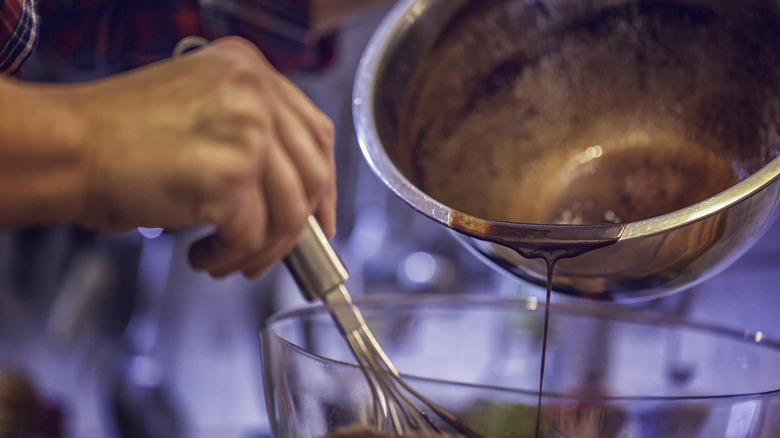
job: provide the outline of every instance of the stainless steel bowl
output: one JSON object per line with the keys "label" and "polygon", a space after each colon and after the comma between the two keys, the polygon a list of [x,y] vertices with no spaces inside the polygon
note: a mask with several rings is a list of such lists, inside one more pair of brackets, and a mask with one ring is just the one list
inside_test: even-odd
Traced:
{"label": "stainless steel bowl", "polygon": [[688,287],[723,270],[755,242],[776,218],[780,194],[780,5],[776,0],[735,2],[728,0],[538,0],[405,0],[395,6],[375,32],[364,53],[355,82],[353,110],[358,138],[366,160],[383,182],[416,210],[452,230],[475,252],[502,269],[537,284],[546,283],[546,264],[535,256],[561,245],[576,248],[555,266],[554,290],[568,295],[605,300],[628,300],[658,296]]}

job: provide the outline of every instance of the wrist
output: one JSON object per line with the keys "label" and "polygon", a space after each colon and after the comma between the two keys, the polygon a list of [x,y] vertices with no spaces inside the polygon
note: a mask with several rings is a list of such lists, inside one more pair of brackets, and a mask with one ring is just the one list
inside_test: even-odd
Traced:
{"label": "wrist", "polygon": [[51,117],[58,118],[63,123],[56,123],[56,128],[52,133],[55,148],[60,155],[62,165],[61,170],[65,176],[61,193],[62,201],[53,203],[62,209],[58,219],[62,222],[74,223],[80,225],[86,224],[91,177],[91,169],[93,165],[94,148],[87,118],[74,104],[75,99],[65,89],[69,86],[52,92],[50,103],[52,112]]}
{"label": "wrist", "polygon": [[84,206],[85,180],[85,132],[84,125],[63,98],[63,87],[27,84],[5,79],[0,84],[0,132],[4,141],[0,148],[0,207],[0,225],[9,227],[60,224],[76,222]]}

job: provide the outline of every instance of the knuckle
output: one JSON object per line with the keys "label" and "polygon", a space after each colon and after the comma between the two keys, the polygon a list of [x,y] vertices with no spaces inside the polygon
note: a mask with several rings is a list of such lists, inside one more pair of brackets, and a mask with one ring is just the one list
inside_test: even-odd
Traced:
{"label": "knuckle", "polygon": [[253,154],[263,153],[266,149],[267,142],[265,140],[268,134],[271,129],[270,122],[263,117],[261,113],[250,106],[237,110],[233,117],[233,121],[232,125],[238,144]]}
{"label": "knuckle", "polygon": [[254,177],[254,171],[251,160],[247,160],[244,153],[240,152],[225,160],[218,172],[218,176],[215,181],[214,188],[217,196],[221,198],[230,199],[235,196],[234,191],[243,189],[247,187],[251,187]]}
{"label": "knuckle", "polygon": [[243,244],[245,247],[244,252],[248,254],[256,253],[264,249],[268,242],[267,237],[264,233],[259,230],[260,227],[256,227],[258,230],[247,230],[246,239]]}
{"label": "knuckle", "polygon": [[248,268],[241,271],[244,277],[250,280],[256,280],[260,278],[265,271],[265,268]]}
{"label": "knuckle", "polygon": [[295,201],[291,201],[287,208],[287,215],[283,220],[279,220],[277,224],[278,230],[282,235],[293,236],[298,236],[303,229],[308,216],[310,213],[310,209],[306,202],[302,199]]}
{"label": "knuckle", "polygon": [[[251,192],[253,182],[247,171],[237,170],[226,170],[215,176],[209,177],[210,181],[203,186],[202,193],[193,203],[193,216],[201,218],[202,223],[230,226],[231,221],[235,220],[235,216],[241,212],[243,200],[247,198],[247,192]],[[237,244],[253,246],[255,241],[263,236],[249,235]]]}
{"label": "knuckle", "polygon": [[223,50],[234,52],[239,55],[236,59],[256,59],[265,62],[266,58],[256,45],[244,38],[236,36],[226,36],[212,43],[212,45],[218,45]]}
{"label": "knuckle", "polygon": [[335,135],[335,127],[333,121],[328,117],[324,113],[319,113],[317,130],[319,131],[320,135],[328,141],[327,147],[332,147],[332,143]]}
{"label": "knuckle", "polygon": [[221,62],[219,66],[222,80],[230,86],[239,88],[241,92],[249,94],[252,90],[261,91],[272,88],[277,74],[261,51],[251,43],[241,38],[225,38],[222,49]]}
{"label": "knuckle", "polygon": [[326,162],[312,167],[311,174],[307,176],[306,183],[307,193],[310,198],[319,198],[333,182],[335,178],[335,171],[332,166]]}
{"label": "knuckle", "polygon": [[335,127],[333,122],[328,116],[321,112],[320,113],[320,129],[322,132],[331,136],[335,133]]}

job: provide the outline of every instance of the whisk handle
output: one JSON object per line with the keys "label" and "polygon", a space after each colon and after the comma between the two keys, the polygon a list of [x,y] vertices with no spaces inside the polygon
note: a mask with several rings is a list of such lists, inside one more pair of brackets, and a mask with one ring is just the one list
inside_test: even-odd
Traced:
{"label": "whisk handle", "polygon": [[346,269],[327,239],[318,222],[313,216],[309,216],[307,224],[296,245],[285,258],[284,262],[305,298],[310,301],[315,301],[320,299],[329,292],[345,283],[349,276]]}

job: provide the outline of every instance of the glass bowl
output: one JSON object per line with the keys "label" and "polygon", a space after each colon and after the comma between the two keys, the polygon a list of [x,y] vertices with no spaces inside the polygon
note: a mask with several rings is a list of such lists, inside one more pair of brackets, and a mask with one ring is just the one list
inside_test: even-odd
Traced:
{"label": "glass bowl", "polygon": [[[541,437],[611,438],[771,437],[780,429],[780,345],[755,332],[742,333],[716,327],[692,324],[667,315],[622,310],[614,307],[559,304],[551,305],[542,406]],[[470,297],[388,295],[355,300],[369,326],[406,381],[419,392],[453,412],[487,438],[533,437],[536,420],[545,305],[534,300],[501,300]],[[363,376],[325,308],[316,306],[283,312],[270,318],[261,331],[265,390],[269,417],[275,438],[327,437],[348,426],[371,424],[372,398]]]}

